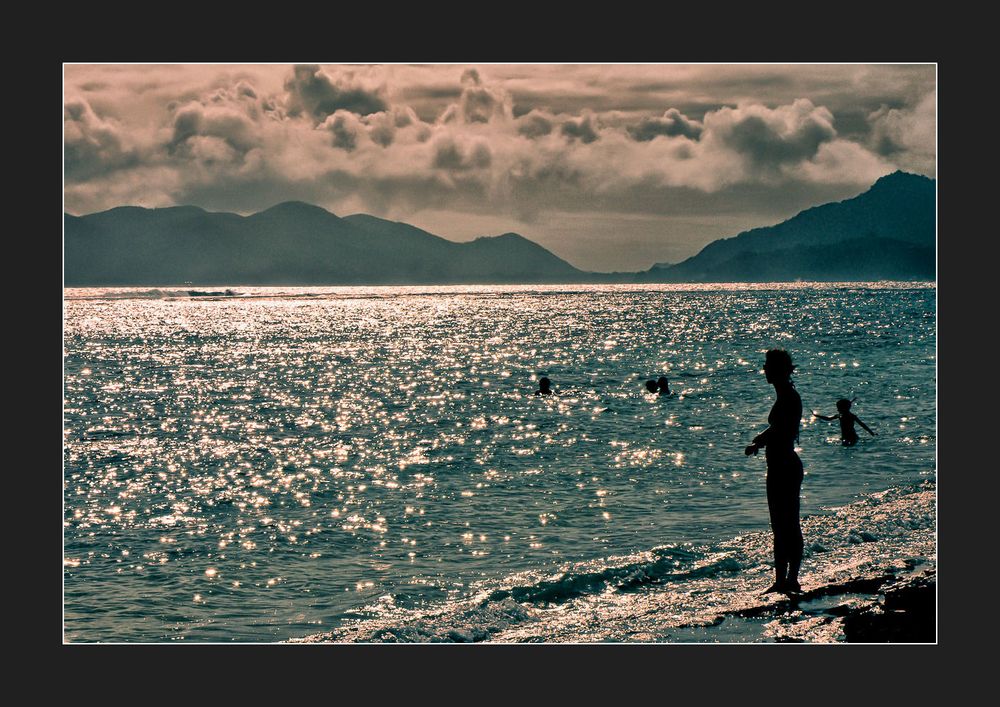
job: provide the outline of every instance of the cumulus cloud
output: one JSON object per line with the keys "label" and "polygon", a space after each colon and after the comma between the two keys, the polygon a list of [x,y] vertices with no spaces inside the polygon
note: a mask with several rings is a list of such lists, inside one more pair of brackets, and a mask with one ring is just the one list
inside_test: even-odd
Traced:
{"label": "cumulus cloud", "polygon": [[253,99],[257,99],[257,92],[251,84],[242,80],[236,84],[235,91],[238,96]]}
{"label": "cumulus cloud", "polygon": [[397,132],[403,129],[415,127],[415,135],[418,141],[425,141],[430,135],[429,127],[421,121],[414,111],[407,106],[397,106],[388,110],[358,118],[368,127],[368,135],[374,143],[386,148],[393,143],[396,138]]}
{"label": "cumulus cloud", "polygon": [[889,108],[884,106],[868,115],[868,121],[872,128],[870,143],[878,154],[900,162],[902,166],[924,172],[933,173],[936,160],[936,91],[932,91],[927,94],[912,108]]}
{"label": "cumulus cloud", "polygon": [[64,102],[65,173],[68,181],[76,181],[103,174],[109,171],[126,168],[137,163],[138,157],[134,149],[126,145],[126,138],[121,127],[114,120],[100,118],[87,101],[79,97],[71,97]]}
{"label": "cumulus cloud", "polygon": [[795,167],[791,174],[792,179],[797,182],[817,185],[830,184],[852,184],[867,185],[896,169],[896,165],[873,153],[860,144],[845,140],[837,140],[823,144],[812,159],[804,161]]}
{"label": "cumulus cloud", "polygon": [[173,136],[169,146],[172,152],[181,152],[187,149],[195,142],[204,142],[204,138],[209,138],[226,145],[234,156],[245,154],[260,144],[257,128],[251,117],[237,107],[216,102],[207,104],[192,102],[176,109],[174,113],[173,126]]}
{"label": "cumulus cloud", "polygon": [[458,103],[449,105],[442,113],[437,122],[442,123],[458,122],[468,124],[480,123],[485,124],[495,120],[508,121],[513,118],[512,100],[510,94],[503,88],[486,84],[477,69],[471,68],[464,71],[460,80],[462,88]]}
{"label": "cumulus cloud", "polygon": [[441,169],[455,171],[462,171],[474,169],[483,169],[489,167],[492,162],[492,153],[486,141],[476,141],[469,144],[464,144],[449,135],[433,142],[433,167]]}
{"label": "cumulus cloud", "polygon": [[[410,208],[420,200],[401,196],[405,187],[420,188],[421,198],[449,201],[457,208],[499,209],[525,220],[554,204],[570,210],[607,197],[609,205],[635,203],[627,194],[679,188],[714,192],[754,178],[762,171],[774,171],[781,179],[799,178],[823,182],[824,170],[840,179],[854,172],[867,175],[886,166],[884,161],[869,158],[865,150],[820,149],[837,141],[829,110],[805,100],[774,108],[752,103],[710,112],[699,122],[672,108],[656,116],[638,119],[630,112],[555,114],[537,108],[514,120],[508,112],[509,96],[472,68],[462,73],[460,100],[433,124],[424,123],[408,105],[388,105],[382,110],[365,114],[339,107],[319,122],[302,121],[289,91],[280,99],[262,92],[244,78],[214,88],[196,100],[172,104],[161,153],[162,163],[173,167],[199,193],[223,196],[227,189],[247,191],[249,183],[272,181],[274,194],[301,194],[308,179],[327,182],[314,192],[367,210],[393,210],[395,202]],[[306,74],[329,88],[333,81],[326,73],[297,66],[284,81],[286,89]],[[654,211],[663,208],[654,198],[639,199]],[[489,195],[481,205],[469,202],[478,195]]]}
{"label": "cumulus cloud", "polygon": [[705,116],[705,130],[711,138],[744,157],[753,169],[774,169],[814,157],[822,144],[836,139],[832,113],[825,107],[817,107],[809,99],[798,99],[791,104],[772,109],[760,104],[748,104],[733,108],[726,107]]}
{"label": "cumulus cloud", "polygon": [[364,129],[357,115],[349,111],[339,110],[327,118],[322,127],[331,133],[333,146],[350,152],[356,148],[359,135]]}
{"label": "cumulus cloud", "polygon": [[529,138],[536,138],[548,135],[551,133],[554,127],[554,118],[536,109],[517,119],[516,123],[518,133]]}
{"label": "cumulus cloud", "polygon": [[369,128],[369,135],[373,142],[383,147],[387,147],[392,144],[395,138],[397,127],[397,122],[390,113],[384,111],[371,116],[365,121]]}
{"label": "cumulus cloud", "polygon": [[637,124],[627,127],[628,134],[635,140],[642,142],[649,141],[659,136],[667,136],[671,137],[682,136],[696,140],[700,137],[702,130],[702,125],[698,122],[688,118],[675,108],[670,108],[660,117],[645,118]]}
{"label": "cumulus cloud", "polygon": [[340,109],[363,115],[386,110],[388,106],[385,96],[385,84],[361,78],[352,71],[346,71],[332,78],[321,67],[313,65],[298,65],[293,68],[292,75],[285,81],[286,101],[289,115],[296,116],[303,114],[312,117],[318,124]]}
{"label": "cumulus cloud", "polygon": [[594,126],[593,116],[588,114],[578,119],[570,119],[562,123],[560,132],[571,140],[579,139],[582,143],[587,144],[598,140],[599,136]]}

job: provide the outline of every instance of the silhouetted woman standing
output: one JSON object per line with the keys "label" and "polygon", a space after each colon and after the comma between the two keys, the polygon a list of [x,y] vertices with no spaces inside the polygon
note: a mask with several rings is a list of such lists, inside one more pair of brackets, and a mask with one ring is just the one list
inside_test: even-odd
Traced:
{"label": "silhouetted woman standing", "polygon": [[768,417],[769,427],[754,438],[753,443],[744,450],[746,455],[756,454],[761,447],[765,448],[767,466],[766,487],[771,526],[774,538],[775,583],[764,592],[797,593],[801,591],[798,576],[803,550],[803,539],[799,517],[799,498],[803,474],[803,464],[794,450],[802,414],[801,399],[789,378],[795,367],[787,350],[774,349],[767,352],[764,367],[767,381],[774,386],[777,397]]}

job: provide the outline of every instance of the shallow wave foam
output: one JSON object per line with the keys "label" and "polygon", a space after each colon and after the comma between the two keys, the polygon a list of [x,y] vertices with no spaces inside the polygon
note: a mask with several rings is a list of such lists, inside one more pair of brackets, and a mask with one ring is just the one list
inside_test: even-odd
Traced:
{"label": "shallow wave foam", "polygon": [[[793,625],[808,640],[837,640],[838,626],[827,618],[790,609],[782,596],[758,594],[770,580],[770,533],[753,532],[710,546],[665,546],[637,554],[573,564],[556,575],[542,576],[529,572],[512,575],[495,586],[482,586],[471,596],[423,609],[402,609],[388,595],[333,631],[292,640],[296,642],[526,642],[663,641],[682,640],[693,628],[717,627],[731,617],[762,616],[749,640],[765,640]],[[860,586],[868,578],[876,588],[885,577],[934,566],[936,558],[936,502],[934,481],[926,481],[914,487],[889,489],[803,520],[806,548],[802,572],[803,588],[816,596],[838,593],[838,586]],[[724,629],[713,639],[699,633],[699,640],[734,640]]]}
{"label": "shallow wave foam", "polygon": [[171,290],[155,288],[138,290],[119,288],[80,288],[76,289],[68,289],[64,294],[64,299],[69,300],[120,300],[143,299],[164,299],[189,296],[186,290]]}
{"label": "shallow wave foam", "polygon": [[484,602],[504,601],[509,598],[516,602],[540,605],[557,604],[585,595],[610,590],[627,591],[670,581],[678,581],[689,578],[714,575],[719,572],[736,571],[742,567],[733,557],[707,558],[696,550],[677,547],[663,547],[644,553],[635,560],[631,557],[621,558],[626,564],[601,567],[589,572],[586,564],[581,564],[552,577],[524,585],[515,585],[489,592]]}

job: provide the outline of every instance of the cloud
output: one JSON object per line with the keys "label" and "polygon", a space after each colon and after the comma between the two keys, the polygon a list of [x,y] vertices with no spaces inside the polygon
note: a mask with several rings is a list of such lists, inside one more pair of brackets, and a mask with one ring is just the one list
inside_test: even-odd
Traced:
{"label": "cloud", "polygon": [[451,104],[444,110],[438,120],[439,123],[461,122],[467,124],[481,123],[486,124],[494,120],[509,121],[513,119],[512,101],[509,93],[499,87],[486,84],[477,70],[471,67],[463,72],[460,81],[462,88],[458,103]]}
{"label": "cloud", "polygon": [[385,97],[385,85],[359,77],[352,71],[346,71],[332,78],[320,67],[313,65],[298,65],[293,68],[292,74],[285,82],[287,112],[292,116],[307,115],[319,124],[338,110],[345,110],[361,115],[366,115],[386,110],[388,106]]}
{"label": "cloud", "polygon": [[64,102],[64,162],[67,181],[79,181],[115,170],[124,169],[137,164],[139,157],[134,149],[126,145],[127,138],[121,126],[115,121],[99,117],[87,101],[79,97],[71,97]]}
{"label": "cloud", "polygon": [[236,84],[235,91],[238,96],[254,99],[257,99],[257,93],[253,86],[249,83],[241,80]]}
{"label": "cloud", "polygon": [[467,145],[457,141],[452,136],[446,136],[433,143],[433,164],[435,168],[453,171],[462,171],[474,169],[483,169],[489,167],[492,162],[492,153],[486,141],[476,141]]}
{"label": "cloud", "polygon": [[[243,196],[251,192],[279,194],[278,199],[315,193],[331,209],[348,202],[356,209],[397,212],[418,207],[421,198],[433,198],[435,204],[476,211],[491,210],[529,221],[550,208],[577,209],[599,202],[611,211],[635,208],[655,213],[673,206],[654,195],[676,188],[712,193],[755,179],[761,170],[770,170],[773,183],[794,178],[823,182],[826,169],[840,182],[883,169],[886,163],[861,150],[819,150],[837,139],[827,111],[804,100],[773,108],[752,104],[710,112],[700,123],[671,108],[644,121],[625,111],[558,115],[537,109],[515,120],[495,107],[505,104],[502,98],[474,104],[479,108],[489,105],[490,119],[478,121],[476,110],[465,111],[462,100],[452,105],[452,118],[425,124],[411,107],[400,104],[367,115],[339,108],[317,124],[294,116],[288,103],[258,90],[249,80],[235,77],[230,84],[217,86],[195,100],[170,105],[161,145],[150,153],[147,166],[164,165],[176,169],[177,179],[168,181],[175,194],[202,195],[215,203],[245,203]],[[461,76],[462,95],[503,96],[476,71],[468,70]],[[411,198],[403,195],[406,187],[417,190]],[[660,133],[647,141],[643,130]],[[226,198],[227,190],[242,198]],[[700,140],[689,138],[700,129]]]}
{"label": "cloud", "polygon": [[636,125],[627,127],[628,134],[635,140],[642,142],[649,141],[659,136],[667,136],[671,137],[682,136],[695,140],[699,138],[702,132],[702,125],[698,122],[689,119],[675,108],[669,108],[662,117],[646,118]]}
{"label": "cloud", "polygon": [[518,133],[529,138],[536,138],[548,135],[551,133],[554,127],[554,119],[539,110],[533,110],[516,120],[517,129]]}
{"label": "cloud", "polygon": [[890,108],[883,106],[868,116],[868,121],[871,126],[870,144],[877,154],[891,159],[901,166],[929,174],[934,174],[936,162],[936,90],[926,94],[913,108]]}
{"label": "cloud", "polygon": [[384,147],[391,145],[395,138],[398,123],[389,112],[381,112],[371,116],[365,121],[369,128],[369,134],[373,142]]}
{"label": "cloud", "polygon": [[385,111],[358,118],[368,127],[368,134],[372,142],[383,147],[387,147],[394,143],[398,130],[415,127],[418,140],[426,140],[430,135],[429,127],[424,124],[412,109],[407,106],[397,106]]}
{"label": "cloud", "polygon": [[357,115],[349,111],[339,110],[327,118],[322,127],[330,132],[333,137],[332,143],[334,147],[350,152],[356,148],[359,135],[362,131],[363,127]]}
{"label": "cloud", "polygon": [[587,144],[598,140],[599,136],[594,127],[593,122],[593,117],[589,114],[577,119],[570,119],[562,123],[561,128],[561,133],[572,141],[578,138],[582,143]]}
{"label": "cloud", "polygon": [[211,102],[207,105],[195,102],[179,107],[174,111],[173,128],[173,135],[168,147],[173,154],[182,153],[201,138],[211,138],[228,146],[233,155],[243,155],[261,144],[257,127],[251,117],[237,107],[219,102]]}
{"label": "cloud", "polygon": [[812,159],[799,163],[789,174],[791,181],[817,185],[831,184],[836,185],[852,184],[869,185],[879,178],[895,170],[896,166],[857,143],[839,139],[823,144]]}
{"label": "cloud", "polygon": [[747,104],[734,108],[726,107],[705,116],[704,127],[707,136],[742,156],[753,170],[771,170],[814,157],[822,144],[836,139],[832,113],[826,107],[817,107],[809,99],[797,99],[791,104],[772,109],[760,104]]}

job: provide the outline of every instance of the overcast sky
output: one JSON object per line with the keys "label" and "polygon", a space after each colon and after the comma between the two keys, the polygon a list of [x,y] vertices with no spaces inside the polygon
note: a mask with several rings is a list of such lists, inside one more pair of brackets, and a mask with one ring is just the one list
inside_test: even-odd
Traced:
{"label": "overcast sky", "polygon": [[678,262],[713,240],[786,219],[808,206],[855,196],[883,175],[898,169],[936,176],[936,66],[930,65],[484,65],[65,65],[65,208],[76,216],[122,205],[157,207],[184,204],[248,214],[291,199],[318,204],[341,216],[362,212],[410,223],[453,241],[516,231],[584,270],[644,270],[656,262]]}

